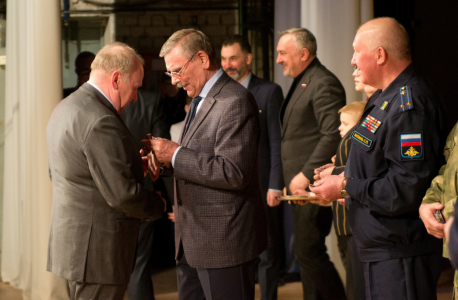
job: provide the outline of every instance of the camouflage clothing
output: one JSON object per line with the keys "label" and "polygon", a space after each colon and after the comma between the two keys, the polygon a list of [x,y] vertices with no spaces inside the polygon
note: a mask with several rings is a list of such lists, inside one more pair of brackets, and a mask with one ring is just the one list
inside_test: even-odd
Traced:
{"label": "camouflage clothing", "polygon": [[[444,205],[443,214],[446,219],[454,215],[454,207],[458,194],[458,147],[455,146],[458,144],[458,122],[448,136],[446,142],[444,149],[444,155],[447,163],[441,167],[438,175],[433,180],[430,187],[427,191],[422,203],[430,203],[439,202]],[[458,299],[458,273],[455,271],[454,286],[454,299]],[[449,259],[449,250],[444,238],[443,256]]]}

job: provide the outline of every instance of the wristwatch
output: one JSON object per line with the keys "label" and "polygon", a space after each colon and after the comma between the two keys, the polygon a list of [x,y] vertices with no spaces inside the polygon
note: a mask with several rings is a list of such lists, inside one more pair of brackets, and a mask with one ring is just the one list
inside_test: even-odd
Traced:
{"label": "wristwatch", "polygon": [[349,177],[345,177],[342,183],[341,190],[340,192],[342,196],[346,198],[351,196],[347,193],[346,188],[346,184],[348,180],[349,179],[350,179]]}

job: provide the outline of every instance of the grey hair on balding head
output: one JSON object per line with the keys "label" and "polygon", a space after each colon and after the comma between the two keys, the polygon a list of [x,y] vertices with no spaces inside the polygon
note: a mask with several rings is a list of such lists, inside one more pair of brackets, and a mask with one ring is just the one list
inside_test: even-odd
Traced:
{"label": "grey hair on balding head", "polygon": [[103,47],[97,54],[94,60],[91,65],[91,71],[99,70],[103,70],[106,74],[110,74],[115,71],[119,71],[124,77],[126,83],[129,83],[129,78],[137,64],[144,66],[144,60],[134,49],[123,43],[119,42],[114,42]]}
{"label": "grey hair on balding head", "polygon": [[216,64],[216,56],[215,49],[209,38],[205,34],[198,30],[192,28],[188,29],[183,29],[173,33],[171,37],[165,42],[161,49],[159,56],[163,57],[171,51],[176,45],[180,45],[180,52],[185,58],[189,59],[199,51],[204,51],[208,55],[211,62]]}
{"label": "grey hair on balding head", "polygon": [[285,36],[283,35],[291,34],[293,35],[293,39],[298,47],[299,49],[306,48],[309,52],[310,55],[315,56],[317,52],[317,44],[315,36],[308,30],[304,28],[291,28],[284,31],[280,32],[280,36]]}
{"label": "grey hair on balding head", "polygon": [[405,28],[396,20],[390,17],[381,17],[372,20],[362,25],[358,31],[364,35],[362,42],[367,46],[368,50],[372,52],[379,47],[381,47],[394,59],[399,61],[409,59],[411,58],[411,49],[409,36]]}

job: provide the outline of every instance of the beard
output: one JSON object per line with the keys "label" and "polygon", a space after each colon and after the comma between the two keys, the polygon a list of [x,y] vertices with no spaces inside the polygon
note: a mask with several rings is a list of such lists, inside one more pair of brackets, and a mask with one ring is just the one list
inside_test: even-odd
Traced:
{"label": "beard", "polygon": [[247,67],[246,65],[241,65],[239,69],[231,68],[224,69],[224,70],[227,74],[228,71],[234,71],[236,72],[232,74],[228,74],[230,77],[237,81],[243,77],[246,73]]}

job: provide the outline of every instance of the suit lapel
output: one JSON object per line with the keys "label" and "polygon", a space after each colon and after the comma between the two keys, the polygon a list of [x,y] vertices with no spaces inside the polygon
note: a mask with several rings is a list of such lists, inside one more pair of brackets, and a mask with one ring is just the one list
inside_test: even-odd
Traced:
{"label": "suit lapel", "polygon": [[314,74],[317,69],[321,64],[317,58],[315,58],[305,72],[295,89],[288,103],[283,104],[286,105],[285,110],[282,121],[282,137],[285,132],[288,125],[288,121],[291,115],[294,105],[301,97],[301,96],[306,90],[309,85]]}
{"label": "suit lapel", "polygon": [[[216,101],[215,97],[230,78],[226,73],[223,73],[219,79],[215,83],[203,101],[201,106],[198,111],[186,134],[182,140],[181,145],[186,146],[190,140],[197,129],[203,121],[210,111]],[[186,117],[186,121],[188,118],[189,113]]]}
{"label": "suit lapel", "polygon": [[248,85],[248,87],[247,89],[254,95],[256,94],[259,88],[259,82],[258,77],[256,77],[252,72],[252,76]]}

